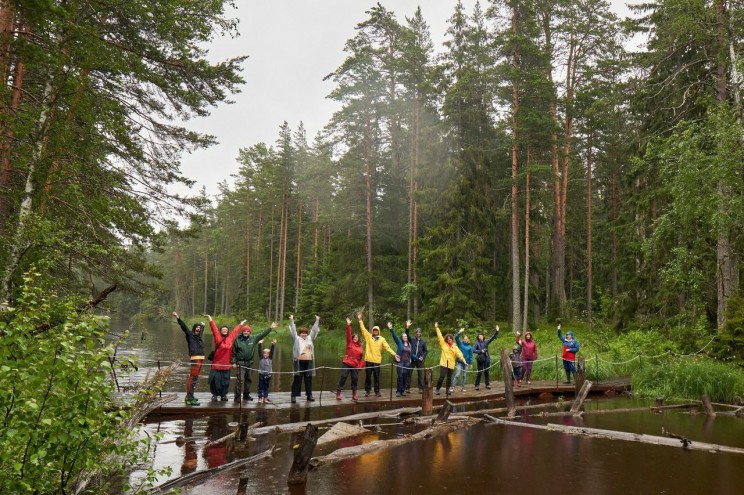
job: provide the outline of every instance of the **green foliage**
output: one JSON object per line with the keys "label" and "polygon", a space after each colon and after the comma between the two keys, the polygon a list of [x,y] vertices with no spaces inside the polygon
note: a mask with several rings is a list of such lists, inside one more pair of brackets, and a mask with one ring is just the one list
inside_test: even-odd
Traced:
{"label": "green foliage", "polygon": [[113,352],[113,344],[105,343],[106,325],[88,314],[79,314],[74,308],[81,302],[69,297],[63,298],[43,287],[43,277],[37,272],[24,277],[24,289],[17,301],[17,305],[0,316],[0,406],[3,434],[0,438],[0,493],[65,493],[73,488],[81,471],[99,471],[102,475],[120,473],[124,465],[140,459],[145,443],[136,438],[136,431],[123,431],[120,426],[128,414],[113,403],[113,383],[109,376],[111,368],[108,358]]}
{"label": "green foliage", "polygon": [[719,332],[719,342],[714,346],[713,355],[718,359],[725,361],[730,361],[744,367],[744,298],[741,291],[736,291],[729,299],[727,317],[725,323]]}
{"label": "green foliage", "polygon": [[632,377],[632,387],[635,394],[648,397],[663,397],[669,399],[679,399],[696,400],[705,394],[713,401],[732,403],[744,396],[744,374],[737,367],[730,364],[703,359],[683,358],[663,362],[659,364],[646,365],[634,373]]}
{"label": "green foliage", "polygon": [[609,355],[613,360],[624,361],[640,355],[645,356],[661,356],[671,352],[678,352],[674,343],[662,337],[656,332],[631,331],[620,335],[609,345]]}

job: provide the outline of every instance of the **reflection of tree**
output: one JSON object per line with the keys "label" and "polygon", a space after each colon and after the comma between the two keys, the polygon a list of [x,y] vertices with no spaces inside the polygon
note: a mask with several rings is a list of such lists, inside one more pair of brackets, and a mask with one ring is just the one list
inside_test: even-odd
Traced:
{"label": "reflection of tree", "polygon": [[[184,444],[184,457],[181,469],[181,473],[182,475],[190,473],[196,470],[197,466],[197,453],[193,441],[186,440]],[[186,419],[184,425],[183,437],[189,439],[193,434],[193,419]]]}

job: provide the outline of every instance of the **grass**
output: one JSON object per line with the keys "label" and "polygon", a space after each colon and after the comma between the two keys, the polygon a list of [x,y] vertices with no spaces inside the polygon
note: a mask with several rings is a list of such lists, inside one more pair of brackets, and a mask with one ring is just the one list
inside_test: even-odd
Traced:
{"label": "grass", "polygon": [[703,358],[674,358],[660,364],[645,366],[632,375],[632,387],[635,394],[648,397],[662,397],[670,399],[698,399],[703,395],[707,395],[712,401],[731,403],[744,396],[744,373],[735,366]]}

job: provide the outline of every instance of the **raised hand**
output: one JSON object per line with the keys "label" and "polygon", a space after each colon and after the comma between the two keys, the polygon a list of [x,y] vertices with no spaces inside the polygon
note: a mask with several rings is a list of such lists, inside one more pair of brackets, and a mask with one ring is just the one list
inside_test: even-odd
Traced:
{"label": "raised hand", "polygon": [[272,341],[272,345],[276,345],[277,341],[278,340],[274,339]]}
{"label": "raised hand", "polygon": [[272,330],[273,329],[279,328],[277,327],[279,326],[277,322],[272,322],[270,326],[271,326]]}
{"label": "raised hand", "polygon": [[245,319],[241,321],[240,324],[241,326],[245,324],[247,320],[245,320]]}
{"label": "raised hand", "polygon": [[410,319],[406,321],[406,328],[410,328],[411,324],[412,326],[412,322]]}
{"label": "raised hand", "polygon": [[320,316],[319,315],[315,315],[316,322],[317,321],[321,320],[320,319]]}
{"label": "raised hand", "polygon": [[460,328],[458,332],[460,334],[464,332],[465,330],[464,328]]}
{"label": "raised hand", "polygon": [[438,322],[435,322],[434,324],[435,328],[439,329],[437,328],[439,328]]}
{"label": "raised hand", "polygon": [[351,319],[347,317],[346,320],[347,325],[350,325],[351,323]]}
{"label": "raised hand", "polygon": [[208,315],[204,315],[209,319],[207,320],[212,321],[212,317],[211,316],[207,314]]}
{"label": "raised hand", "polygon": [[363,315],[362,312],[357,312],[357,314],[356,315],[358,320],[362,320],[363,319]]}
{"label": "raised hand", "polygon": [[289,316],[289,320],[294,320],[294,318],[293,314],[290,314]]}
{"label": "raised hand", "polygon": [[179,316],[174,310],[171,314],[171,316],[172,316],[178,319],[179,317]]}
{"label": "raised hand", "polygon": [[391,328],[392,330],[393,326],[392,322],[388,321],[387,324],[387,326],[390,330]]}

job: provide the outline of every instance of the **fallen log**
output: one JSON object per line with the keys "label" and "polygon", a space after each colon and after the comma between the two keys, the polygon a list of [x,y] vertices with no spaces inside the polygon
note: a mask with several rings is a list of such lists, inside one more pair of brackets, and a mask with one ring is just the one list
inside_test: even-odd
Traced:
{"label": "fallen log", "polygon": [[288,485],[300,485],[305,484],[310,461],[319,437],[319,430],[317,426],[311,424],[307,424],[306,428],[300,439],[298,444],[293,447],[294,451],[293,462],[288,475],[287,482]]}
{"label": "fallen log", "polygon": [[[363,427],[351,425],[344,422],[338,422],[320,437],[317,442],[317,445],[321,445],[346,438],[368,433],[370,431]],[[373,427],[378,425],[372,425]]]}
{"label": "fallen log", "polygon": [[428,439],[454,431],[460,428],[477,424],[480,420],[469,417],[458,420],[452,420],[445,423],[437,423],[422,431],[406,437],[387,440],[379,440],[355,446],[338,449],[327,455],[314,458],[311,461],[311,468],[316,469],[329,464],[370,453],[395,447],[404,444],[416,441]]}
{"label": "fallen log", "polygon": [[274,445],[272,448],[251,457],[234,461],[215,468],[196,472],[185,475],[166,482],[144,493],[147,495],[165,494],[174,489],[183,487],[188,485],[193,486],[198,485],[220,473],[251,464],[268,457],[272,457],[277,448]]}
{"label": "fallen log", "polygon": [[[525,411],[537,409],[543,409],[565,407],[568,403],[555,402],[550,403],[519,406],[515,406],[515,411]],[[470,411],[464,411],[457,414],[461,416],[474,416],[488,414],[498,414],[508,412],[509,408],[505,407],[497,408],[485,409]]]}
{"label": "fallen log", "polygon": [[386,411],[382,411],[366,413],[361,413],[348,416],[311,421],[268,426],[258,428],[252,432],[255,435],[260,435],[272,432],[285,432],[300,431],[304,430],[307,424],[318,425],[340,422],[348,422],[367,419],[378,418],[391,418],[420,413],[421,407],[410,407],[408,408],[402,408]]}
{"label": "fallen log", "polygon": [[[554,424],[549,424],[545,425],[525,423],[503,419],[495,418],[498,424],[551,431],[595,438],[630,441],[655,445],[679,447],[680,443],[677,439],[659,436],[583,427],[576,427]],[[740,454],[744,454],[744,448],[735,447],[699,442],[691,442],[686,448],[690,450],[702,450],[712,452],[720,452]]]}

